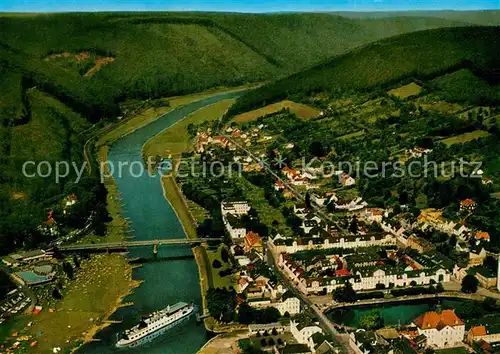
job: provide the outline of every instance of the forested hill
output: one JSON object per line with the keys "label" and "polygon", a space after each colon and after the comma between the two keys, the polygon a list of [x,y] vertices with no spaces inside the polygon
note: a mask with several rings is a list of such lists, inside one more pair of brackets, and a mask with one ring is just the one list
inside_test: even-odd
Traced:
{"label": "forested hill", "polygon": [[419,18],[428,17],[439,18],[456,21],[460,21],[477,25],[500,25],[500,10],[489,10],[467,11],[441,10],[430,11],[422,10],[416,10],[414,11],[390,11],[360,12],[329,12],[333,15],[356,19],[383,19],[393,17],[398,17],[402,16],[409,17],[421,17]]}
{"label": "forested hill", "polygon": [[[129,98],[147,98],[198,91],[218,85],[232,85],[278,78],[311,66],[328,58],[372,41],[406,32],[438,27],[464,25],[460,22],[433,18],[393,18],[377,20],[350,19],[326,14],[275,14],[271,15],[207,13],[97,13],[74,14],[0,15],[0,46],[2,50],[0,65],[8,65],[8,72],[14,69],[24,77],[28,77],[31,84],[40,86],[86,116],[94,120],[104,115],[116,115],[116,102]],[[99,98],[100,102],[89,102],[88,97]],[[99,67],[92,69],[97,62]]]}
{"label": "forested hill", "polygon": [[346,90],[362,90],[371,89],[411,78],[424,80],[463,68],[471,69],[476,75],[495,85],[498,84],[500,68],[500,27],[457,27],[420,31],[386,39],[362,47],[343,55],[337,56],[316,66],[272,83],[250,92],[238,100],[231,110],[231,114],[247,111],[288,97],[308,95],[317,92],[341,93]]}

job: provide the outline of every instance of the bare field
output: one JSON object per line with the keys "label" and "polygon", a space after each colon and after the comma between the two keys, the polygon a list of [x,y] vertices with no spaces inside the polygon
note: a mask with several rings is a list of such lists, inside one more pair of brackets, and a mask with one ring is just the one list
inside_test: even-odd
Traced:
{"label": "bare field", "polygon": [[484,137],[489,136],[489,133],[485,131],[481,130],[477,130],[472,132],[466,133],[452,137],[442,140],[443,143],[449,146],[454,144],[463,143],[471,141],[475,139],[479,139]]}
{"label": "bare field", "polygon": [[289,109],[293,113],[303,119],[310,119],[316,117],[320,114],[320,110],[306,105],[287,100],[279,102],[251,111],[237,115],[233,120],[235,122],[244,123],[249,122],[255,120],[260,117],[274,113],[278,112],[284,109]]}
{"label": "bare field", "polygon": [[406,98],[418,95],[422,91],[422,87],[412,82],[412,83],[405,85],[395,89],[393,89],[387,92],[390,96],[391,95],[401,98]]}

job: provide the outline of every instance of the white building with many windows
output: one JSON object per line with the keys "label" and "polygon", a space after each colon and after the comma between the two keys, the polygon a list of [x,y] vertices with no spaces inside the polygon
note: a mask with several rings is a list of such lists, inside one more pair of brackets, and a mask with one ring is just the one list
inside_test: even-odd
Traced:
{"label": "white building with many windows", "polygon": [[465,326],[463,321],[455,314],[454,310],[444,310],[437,312],[433,311],[427,312],[416,318],[413,322],[417,328],[419,334],[423,334],[427,339],[427,345],[436,348],[443,348],[459,346],[464,339],[465,331]]}
{"label": "white building with many windows", "polygon": [[230,214],[237,216],[239,216],[246,215],[250,209],[250,207],[246,201],[223,201],[221,204],[221,211],[223,216]]}
{"label": "white building with many windows", "polygon": [[343,287],[349,281],[355,291],[376,289],[381,283],[385,288],[400,287],[405,287],[417,285],[428,285],[450,281],[450,275],[445,269],[435,266],[428,268],[419,267],[417,270],[415,264],[404,267],[379,266],[355,267],[349,270],[345,268],[345,264],[339,268],[339,266],[332,263],[329,267],[335,271],[333,276],[311,276],[303,265],[294,261],[290,255],[286,254],[280,254],[278,264],[285,274],[297,287],[303,294],[310,294],[323,292],[330,293],[335,289],[339,287]]}
{"label": "white building with many windows", "polygon": [[286,298],[288,299],[273,302],[270,298],[260,298],[252,299],[248,300],[248,305],[252,307],[258,308],[262,308],[273,307],[277,309],[280,313],[282,315],[288,312],[289,315],[294,315],[300,313],[300,300],[295,297]]}
{"label": "white building with many windows", "polygon": [[[268,243],[270,247],[272,247],[275,253],[287,253],[291,254],[302,251],[317,249],[344,248],[353,248],[375,246],[383,246],[396,245],[397,239],[395,235],[379,233],[381,234],[354,235],[319,237],[304,237],[295,239],[289,238],[276,238]],[[327,233],[323,228],[323,234]]]}

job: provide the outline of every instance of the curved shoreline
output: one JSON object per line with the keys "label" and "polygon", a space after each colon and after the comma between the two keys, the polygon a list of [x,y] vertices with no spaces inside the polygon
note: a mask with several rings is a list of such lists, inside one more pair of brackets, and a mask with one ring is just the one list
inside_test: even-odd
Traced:
{"label": "curved shoreline", "polygon": [[337,310],[348,310],[356,308],[371,307],[382,306],[396,303],[404,305],[408,302],[415,301],[422,301],[436,299],[446,299],[470,301],[481,301],[488,297],[477,294],[467,294],[456,292],[442,292],[444,293],[415,295],[385,299],[376,299],[362,300],[358,302],[332,305],[324,309],[323,312],[326,313]]}
{"label": "curved shoreline", "polygon": [[[189,101],[169,108],[168,111],[154,117],[143,117],[134,121],[121,122],[115,126],[126,130],[125,135],[118,137],[113,135],[113,128],[109,127],[101,131],[102,135],[98,133],[90,142],[93,143],[93,152],[98,155],[98,161],[106,161],[109,159],[108,155],[111,150],[112,145],[123,136],[127,136],[140,129],[145,127],[151,123],[155,123],[167,114],[195,102],[214,96],[242,90],[242,88],[236,88],[212,93],[204,96],[186,97]],[[123,303],[123,299],[132,293],[144,280],[133,280],[130,266],[130,272],[127,276],[131,282],[127,292],[118,297],[114,306],[106,312],[101,323],[93,326],[86,332],[82,342],[73,350],[75,351],[86,343],[94,341],[94,337],[97,333],[111,324],[110,317],[120,307],[131,305]],[[130,223],[123,216],[123,212],[122,205],[118,197],[112,201],[113,216],[121,230],[119,235],[122,239],[126,237],[127,232],[126,225]],[[186,217],[182,218],[177,209],[179,205],[174,206],[167,196],[167,192],[164,185],[160,179],[163,196],[169,204],[179,222],[186,237],[190,237],[190,231],[182,221]],[[118,186],[113,176],[105,177],[105,185],[112,199],[116,193],[121,194],[118,190]],[[201,297],[204,302],[204,295],[201,272],[203,267],[200,250],[193,250],[197,263],[200,282]],[[182,207],[189,211],[189,208],[180,191],[176,183],[174,187],[181,198],[183,203]],[[192,214],[189,213],[189,220],[195,228],[196,224]],[[179,119],[178,123],[190,115],[188,114]],[[144,124],[137,125],[138,120],[143,121]],[[90,148],[90,144],[85,147]],[[125,126],[129,123],[129,127]]]}

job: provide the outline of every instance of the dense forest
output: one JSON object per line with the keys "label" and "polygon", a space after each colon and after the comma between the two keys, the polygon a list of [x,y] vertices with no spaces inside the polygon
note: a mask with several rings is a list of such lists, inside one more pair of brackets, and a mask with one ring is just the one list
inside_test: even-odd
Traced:
{"label": "dense forest", "polygon": [[[491,67],[490,56],[497,51],[498,30],[486,28],[447,28],[475,24],[482,22],[432,17],[397,17],[374,19],[350,18],[328,14],[281,14],[265,15],[209,13],[73,13],[14,16],[0,15],[0,77],[2,81],[0,88],[0,245],[2,254],[20,247],[28,248],[43,245],[52,241],[37,230],[51,209],[62,231],[92,221],[98,233],[103,233],[102,224],[108,217],[105,211],[105,193],[96,176],[89,176],[81,183],[85,188],[71,184],[76,176],[72,173],[57,183],[49,178],[25,178],[21,172],[23,163],[28,160],[54,162],[59,161],[83,162],[83,146],[93,125],[104,120],[112,122],[123,114],[120,104],[131,99],[147,99],[195,92],[214,87],[275,80],[323,62],[320,66],[290,77],[249,95],[238,103],[236,109],[241,110],[286,96],[325,87],[336,90],[349,86],[358,89],[414,73],[417,69],[425,73],[467,63],[475,76]],[[76,193],[80,202],[71,215],[64,217],[61,209],[67,196]],[[441,29],[400,37],[394,40],[356,49],[373,41],[409,32],[437,28]],[[404,64],[408,47],[420,42],[425,43],[415,51],[414,61]],[[445,87],[458,79],[453,77],[433,84],[445,91]],[[358,69],[371,67],[380,68],[373,77]],[[485,82],[480,87],[478,95],[483,96],[491,82]],[[342,76],[338,76],[333,67],[344,67]],[[459,80],[469,83],[471,78],[464,74]],[[455,52],[453,59],[441,53]],[[363,55],[371,61],[368,65],[362,60]]]}
{"label": "dense forest", "polygon": [[[230,114],[243,112],[287,98],[298,99],[312,95],[316,92],[329,92],[340,96],[351,90],[372,90],[394,84],[409,77],[421,80],[426,80],[462,69],[472,70],[482,83],[479,89],[496,91],[485,98],[498,103],[500,97],[498,88],[500,68],[498,57],[500,50],[500,27],[460,27],[416,32],[382,40],[362,47],[301,72],[268,84],[241,97],[231,109]],[[462,79],[462,85],[457,90],[467,87],[467,80]]]}

